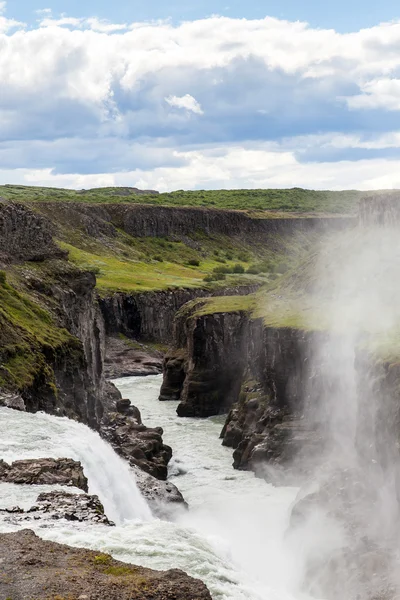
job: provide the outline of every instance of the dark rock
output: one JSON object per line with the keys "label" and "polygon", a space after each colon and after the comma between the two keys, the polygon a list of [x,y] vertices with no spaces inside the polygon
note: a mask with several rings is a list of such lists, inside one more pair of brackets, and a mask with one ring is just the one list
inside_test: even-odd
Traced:
{"label": "dark rock", "polygon": [[160,392],[159,401],[176,401],[180,399],[186,375],[187,358],[185,352],[181,351],[170,351],[165,357],[163,364],[163,381]]}
{"label": "dark rock", "polygon": [[17,484],[40,485],[63,485],[72,486],[81,489],[86,492],[88,491],[88,481],[84,474],[81,463],[67,458],[56,459],[50,458],[44,458],[42,459],[31,459],[16,461],[9,465],[0,459],[0,481]]}
{"label": "dark rock", "polygon": [[183,385],[177,412],[179,416],[194,417],[207,417],[225,412],[238,399],[246,358],[246,344],[248,324],[248,318],[245,312],[240,311],[229,313],[220,313],[189,317],[186,313],[178,318],[176,322],[177,330],[183,326],[185,330],[187,343],[186,352],[189,359],[185,367],[186,376]]}
{"label": "dark rock", "polygon": [[[208,289],[182,289],[130,294],[119,292],[107,297],[99,299],[100,305],[105,321],[107,334],[111,336],[121,333],[136,340],[146,340],[170,345],[174,335],[174,318],[178,310],[186,303],[197,298],[213,296],[246,295],[254,292],[259,288],[259,284],[216,289],[212,291]],[[179,343],[177,347],[182,347]]]}
{"label": "dark rock", "polygon": [[66,257],[66,252],[60,249],[53,240],[53,226],[49,221],[24,205],[10,202],[0,202],[0,253],[9,256],[12,261],[19,260],[38,261],[42,261],[49,258]]}
{"label": "dark rock", "polygon": [[0,597],[21,600],[31,598],[86,598],[92,600],[185,600],[211,600],[211,596],[203,583],[178,570],[161,572],[134,566],[114,560],[110,556],[94,551],[74,548],[39,539],[32,531],[24,530],[16,533],[0,534],[0,549],[2,577],[0,579]]}
{"label": "dark rock", "polygon": [[162,428],[149,428],[143,425],[141,421],[140,411],[135,406],[130,406],[125,413],[110,412],[105,415],[101,424],[100,433],[104,439],[110,443],[118,454],[128,460],[130,464],[138,467],[158,479],[166,480],[168,473],[168,464],[172,456],[172,449],[163,443],[162,436],[163,432]]}

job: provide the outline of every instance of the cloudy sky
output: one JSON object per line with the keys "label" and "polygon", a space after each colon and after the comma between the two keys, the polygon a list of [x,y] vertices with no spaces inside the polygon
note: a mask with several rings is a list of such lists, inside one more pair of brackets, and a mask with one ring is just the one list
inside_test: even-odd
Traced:
{"label": "cloudy sky", "polygon": [[254,187],[305,187],[317,189],[374,189],[400,187],[400,4],[386,1],[336,0],[329,9],[318,1],[219,0],[163,1],[47,0],[43,6],[35,0],[0,1],[0,182],[85,188],[107,185],[128,185],[161,190]]}

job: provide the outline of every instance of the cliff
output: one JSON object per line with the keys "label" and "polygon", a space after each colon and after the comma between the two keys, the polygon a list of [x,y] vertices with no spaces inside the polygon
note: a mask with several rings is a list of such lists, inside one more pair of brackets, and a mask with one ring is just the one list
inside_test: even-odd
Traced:
{"label": "cliff", "polygon": [[54,242],[52,234],[53,232],[49,221],[29,209],[23,205],[11,203],[5,200],[0,198],[0,262],[3,260],[10,261],[21,260],[40,261],[51,258],[65,257],[66,253],[59,248]]}
{"label": "cliff", "polygon": [[174,318],[179,309],[191,300],[198,298],[218,296],[245,295],[255,292],[260,284],[238,286],[234,288],[230,287],[225,287],[214,290],[200,289],[182,289],[130,294],[124,293],[117,293],[98,299],[106,326],[106,334],[111,335],[118,333],[140,340],[153,341],[168,344],[172,343]]}
{"label": "cliff", "polygon": [[[234,448],[234,468],[249,469],[269,479],[303,479],[315,465],[315,456],[322,458],[329,451],[335,429],[335,419],[347,419],[344,404],[342,417],[333,402],[341,402],[352,393],[353,377],[357,380],[359,411],[357,441],[359,452],[367,456],[373,443],[373,459],[382,464],[390,462],[397,450],[388,440],[398,441],[400,428],[398,394],[399,368],[395,359],[382,360],[376,353],[368,352],[360,345],[357,350],[354,374],[345,334],[293,326],[271,325],[253,316],[249,298],[235,299],[236,309],[229,309],[229,298],[224,298],[219,307],[210,300],[198,300],[183,307],[175,319],[174,347],[165,356],[163,368],[164,376],[159,399],[179,401],[177,411],[179,416],[202,417],[228,413],[221,435],[224,445]],[[371,398],[385,398],[373,411]],[[330,398],[330,404],[326,406],[326,398]]]}
{"label": "cliff", "polygon": [[349,216],[312,217],[264,218],[253,218],[248,214],[239,210],[225,210],[208,208],[171,207],[121,203],[109,204],[95,204],[70,202],[66,203],[46,202],[38,202],[30,206],[50,217],[55,222],[66,222],[84,228],[89,233],[105,231],[111,232],[113,227],[119,229],[134,237],[168,237],[175,236],[181,239],[191,237],[197,232],[201,232],[207,235],[226,235],[230,237],[245,237],[255,240],[263,240],[266,236],[275,234],[284,235],[293,235],[298,232],[337,230],[353,226],[356,218]]}

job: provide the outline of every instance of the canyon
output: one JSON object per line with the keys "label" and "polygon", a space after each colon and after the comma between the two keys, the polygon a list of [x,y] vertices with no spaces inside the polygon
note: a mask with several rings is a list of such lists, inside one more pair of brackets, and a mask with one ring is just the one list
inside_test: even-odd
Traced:
{"label": "canyon", "polygon": [[[324,463],[330,462],[337,428],[347,428],[355,417],[355,453],[367,455],[386,473],[396,456],[400,418],[398,399],[398,347],[374,346],[375,339],[395,326],[395,320],[379,330],[349,340],[346,315],[338,328],[332,327],[333,304],[344,290],[331,291],[329,281],[340,279],[335,270],[350,248],[364,247],[364,228],[397,225],[397,195],[361,200],[359,218],[348,216],[254,218],[242,212],[229,210],[112,204],[39,202],[21,204],[5,200],[0,203],[1,312],[0,317],[0,405],[31,413],[42,411],[91,426],[137,472],[137,485],[153,507],[168,503],[185,507],[185,498],[167,477],[174,449],[164,443],[162,426],[143,424],[141,413],[108,379],[130,375],[152,375],[163,372],[159,401],[177,403],[177,414],[182,420],[227,415],[221,431],[221,444],[233,451],[233,467],[240,471],[253,471],[257,477],[278,485],[302,486],[305,490],[317,471],[320,491],[305,495],[294,505],[290,530],[303,527],[315,512],[334,493],[325,481]],[[205,285],[198,275],[195,285],[142,290],[140,281],[134,289],[107,289],[96,284],[97,270],[70,258],[66,240],[87,257],[89,248],[97,257],[98,243],[126,258],[138,239],[166,238],[158,247],[182,245],[206,264],[223,256],[223,264],[241,260],[240,255],[252,255],[252,261],[271,261],[266,278],[250,275]],[[350,579],[351,567],[366,575],[373,545],[381,547],[380,537],[373,531],[363,547],[351,545],[324,568],[313,559],[306,569],[307,590],[327,598],[354,597],[359,586]],[[378,265],[371,271],[385,300],[381,311],[393,312],[392,278],[397,268],[397,254],[390,259],[392,244],[380,257],[390,265],[381,282]],[[392,598],[392,545],[375,587],[364,590],[364,598]],[[358,466],[346,475],[344,485],[359,485],[359,497],[369,508],[378,502],[364,487],[365,470]],[[341,400],[351,394],[357,398],[357,418],[343,406],[341,415],[327,405],[328,398]],[[344,526],[363,533],[363,523],[356,523],[355,506]],[[332,573],[349,559],[340,585],[332,585]],[[355,498],[344,495],[336,500],[339,517]],[[329,237],[336,240],[323,257],[322,272],[319,249]],[[343,482],[343,465],[338,452],[334,481]],[[158,256],[150,260],[150,269],[168,270]],[[276,274],[271,255],[288,265]],[[213,248],[203,251],[204,238],[213,240]],[[385,400],[372,410],[371,397]],[[266,247],[269,253],[265,259],[259,247]],[[4,478],[15,467],[6,465]],[[314,583],[317,570],[322,580]],[[381,478],[374,468],[372,478]],[[185,277],[191,264],[185,264]]]}

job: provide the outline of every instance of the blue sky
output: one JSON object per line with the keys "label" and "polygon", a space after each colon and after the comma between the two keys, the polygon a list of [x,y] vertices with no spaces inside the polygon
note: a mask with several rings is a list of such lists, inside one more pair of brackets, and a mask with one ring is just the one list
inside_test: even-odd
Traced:
{"label": "blue sky", "polygon": [[161,190],[248,187],[306,187],[318,189],[376,189],[400,187],[400,8],[389,2],[338,1],[325,7],[316,2],[287,0],[277,3],[233,0],[229,2],[122,2],[45,0],[44,5],[32,0],[0,0],[0,183],[19,183],[83,188],[107,185],[129,185]]}
{"label": "blue sky", "polygon": [[400,18],[400,4],[394,0],[386,0],[379,2],[372,0],[337,0],[333,2],[323,2],[319,0],[239,0],[162,0],[128,0],[115,0],[111,2],[107,0],[44,0],[42,5],[36,0],[13,0],[8,3],[10,13],[14,18],[31,23],[37,18],[35,13],[38,9],[51,8],[55,14],[65,13],[79,17],[95,16],[115,22],[130,22],[134,21],[171,18],[176,22],[203,18],[215,13],[234,18],[260,19],[267,15],[290,20],[305,20],[315,27],[334,28],[341,32],[354,31],[382,22]]}

